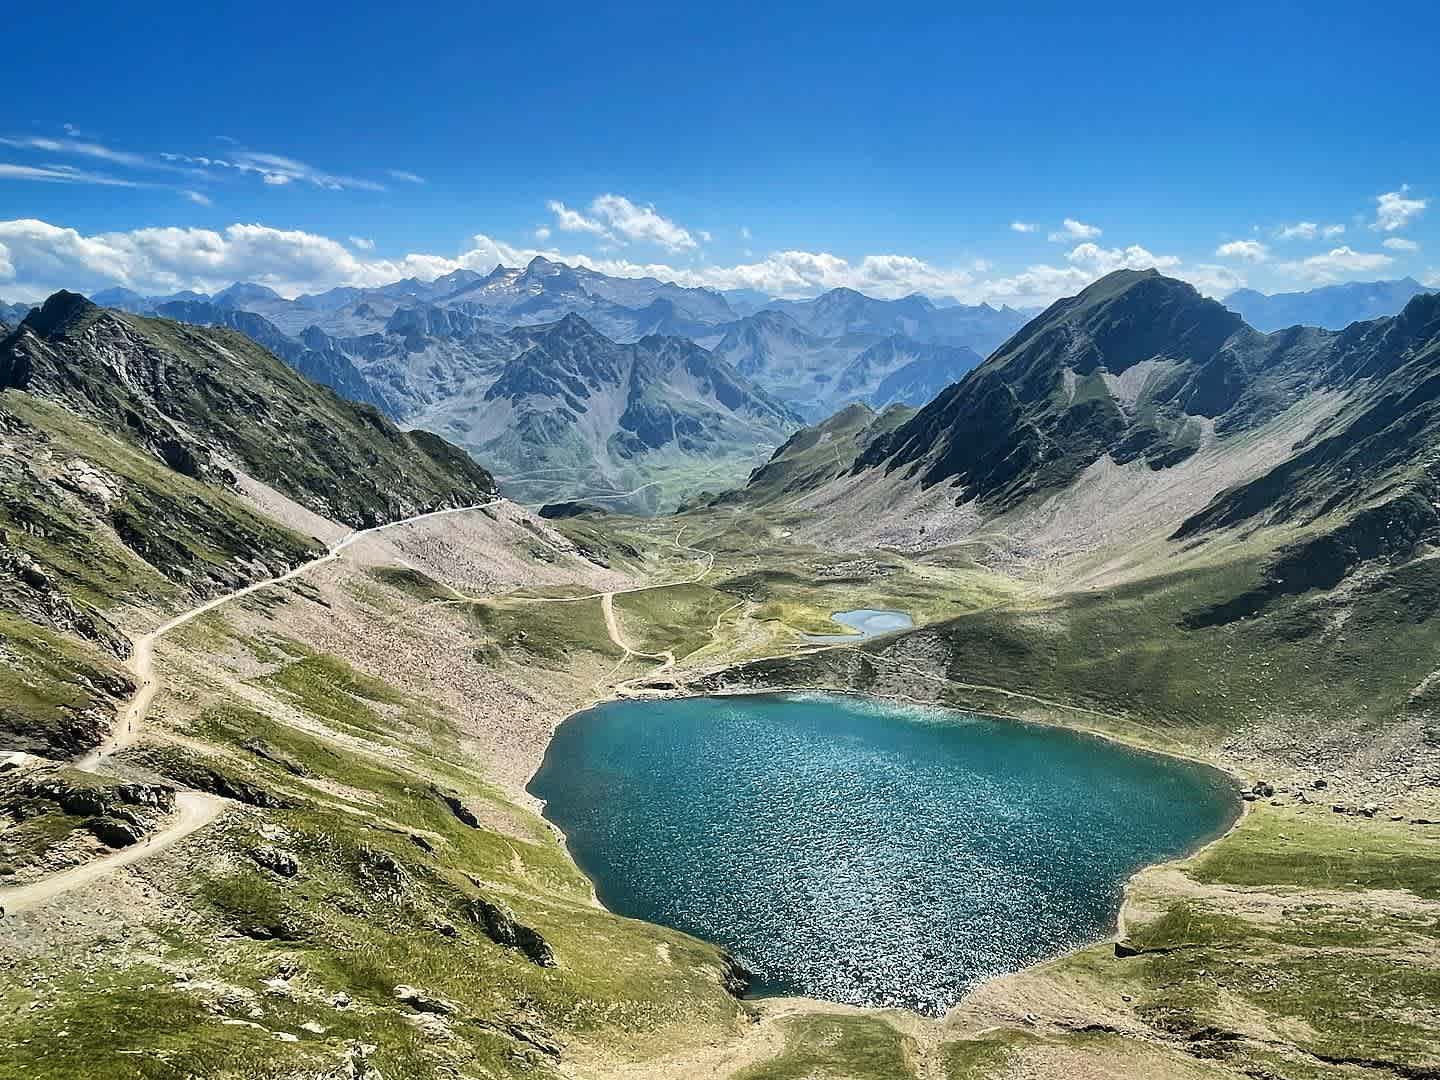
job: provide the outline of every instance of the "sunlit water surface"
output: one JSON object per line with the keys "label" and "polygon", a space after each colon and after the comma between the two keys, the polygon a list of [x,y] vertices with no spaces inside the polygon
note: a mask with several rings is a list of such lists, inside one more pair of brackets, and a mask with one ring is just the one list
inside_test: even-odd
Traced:
{"label": "sunlit water surface", "polygon": [[882,609],[856,609],[834,613],[831,617],[833,621],[851,629],[854,633],[822,634],[805,634],[808,640],[816,642],[855,642],[857,637],[866,638],[913,627],[913,620],[907,612]]}
{"label": "sunlit water surface", "polygon": [[757,994],[794,993],[853,1004],[901,1006],[939,1014],[977,982],[1103,937],[1112,931],[1125,879],[1144,864],[1178,855],[1227,828],[1237,812],[1236,792],[1221,774],[1191,763],[1144,754],[1074,733],[963,714],[818,694],[612,702],[573,716],[561,726],[532,785],[610,910],[683,930],[728,948],[756,975]]}

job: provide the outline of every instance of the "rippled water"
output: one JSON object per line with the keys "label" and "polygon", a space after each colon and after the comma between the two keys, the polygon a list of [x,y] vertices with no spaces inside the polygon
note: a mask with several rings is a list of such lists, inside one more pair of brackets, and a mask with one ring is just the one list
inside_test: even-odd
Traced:
{"label": "rippled water", "polygon": [[1125,879],[1140,866],[1182,853],[1226,828],[1238,810],[1234,790],[1221,774],[1190,763],[1144,754],[1073,733],[950,712],[919,710],[839,696],[770,695],[611,702],[573,716],[561,726],[532,785],[610,910],[684,930],[729,948],[755,975],[757,993],[796,993],[853,1004],[896,1005],[937,1014],[977,983],[1111,933]]}
{"label": "rippled water", "polygon": [[836,612],[831,617],[833,621],[848,627],[855,632],[843,634],[805,634],[808,640],[818,642],[855,642],[857,637],[866,638],[913,627],[913,621],[910,615],[902,611],[879,609],[856,609],[849,611]]}

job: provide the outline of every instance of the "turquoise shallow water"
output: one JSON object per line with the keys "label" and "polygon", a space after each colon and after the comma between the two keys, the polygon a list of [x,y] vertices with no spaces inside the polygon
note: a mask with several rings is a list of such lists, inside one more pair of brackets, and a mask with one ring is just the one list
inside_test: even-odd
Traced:
{"label": "turquoise shallow water", "polygon": [[572,852],[610,910],[683,930],[728,948],[756,975],[755,993],[795,993],[852,1004],[891,1005],[939,1014],[977,982],[1101,938],[1112,931],[1125,879],[1141,866],[1183,853],[1225,829],[1239,811],[1235,789],[1222,774],[1192,763],[1149,755],[1062,730],[837,696],[767,695],[611,702],[570,717],[560,728],[529,790],[547,802],[546,815],[565,832]]}

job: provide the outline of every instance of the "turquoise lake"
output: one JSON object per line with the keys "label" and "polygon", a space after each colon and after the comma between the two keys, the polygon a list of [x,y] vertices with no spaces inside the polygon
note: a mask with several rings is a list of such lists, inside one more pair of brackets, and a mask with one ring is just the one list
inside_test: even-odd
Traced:
{"label": "turquoise lake", "polygon": [[1196,764],[1139,752],[1075,733],[1003,720],[839,696],[785,695],[614,701],[577,714],[562,723],[531,786],[609,910],[680,929],[727,948],[754,974],[756,994],[799,994],[857,1005],[898,1006],[938,1015],[978,982],[1103,938],[1113,931],[1125,879],[1145,865],[1180,855],[1225,830],[1239,812],[1236,788],[1223,774]]}

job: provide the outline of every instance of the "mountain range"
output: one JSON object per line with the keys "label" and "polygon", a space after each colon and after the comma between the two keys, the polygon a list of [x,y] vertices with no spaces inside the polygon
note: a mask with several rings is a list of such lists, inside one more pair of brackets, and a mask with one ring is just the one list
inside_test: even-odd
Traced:
{"label": "mountain range", "polygon": [[[148,298],[122,288],[97,292],[95,303],[137,314],[239,331],[289,363],[297,371],[408,426],[442,429],[496,467],[511,492],[538,468],[549,472],[544,483],[523,488],[524,497],[599,497],[646,510],[693,493],[683,478],[695,472],[720,489],[740,478],[799,423],[826,415],[852,401],[919,404],[969,369],[1024,320],[1011,308],[939,306],[917,296],[886,302],[841,288],[816,299],[739,315],[722,293],[646,279],[618,278],[536,257],[523,269],[498,267],[488,275],[462,269],[428,282],[412,278],[376,288],[339,288],[290,300],[262,285],[240,282],[211,296],[190,292]],[[561,370],[584,393],[568,399],[550,392]],[[568,333],[560,369],[548,350]]]}
{"label": "mountain range", "polygon": [[[290,300],[262,285],[240,282],[209,297],[190,292],[148,298],[121,288],[96,293],[96,304],[240,332],[282,358],[297,371],[408,426],[442,429],[509,478],[549,470],[545,485],[526,489],[524,497],[616,497],[643,487],[647,494],[617,501],[637,509],[654,509],[661,492],[684,499],[692,463],[703,458],[720,488],[736,479],[800,422],[816,422],[857,401],[879,411],[893,404],[925,406],[998,348],[1031,352],[1068,348],[1068,328],[1041,334],[1014,309],[937,303],[917,295],[882,301],[842,287],[803,302],[610,276],[536,257],[525,269],[498,267],[487,275],[463,269],[428,282],[411,278],[375,288],[343,287]],[[1083,362],[1069,369],[1067,392],[1079,394],[1078,407],[1058,410],[1020,388],[1018,403],[997,390],[1026,357],[1012,356],[965,393],[999,396],[951,403],[968,415],[986,413],[985,426],[1014,470],[1025,453],[1044,455],[1049,425],[1078,425],[1091,433],[1093,446],[1074,459],[1084,465],[1118,425],[1125,430],[1116,460],[1160,461],[1192,452],[1202,434],[1201,414],[1224,430],[1237,419],[1186,411],[1194,394],[1219,393],[1238,376],[1212,365],[1199,377],[1209,381],[1182,391],[1155,365],[1102,373],[1103,395]],[[1362,283],[1266,297],[1246,290],[1229,296],[1225,305],[1263,331],[1294,322],[1337,327],[1392,312],[1425,288],[1407,278],[1397,282]],[[1250,354],[1263,347],[1252,340],[1227,354],[1226,362],[1267,372],[1262,389],[1226,406],[1254,410],[1285,401],[1284,379],[1303,380],[1304,342],[1290,361]],[[531,364],[544,368],[549,331],[573,316],[587,325],[565,348],[567,371],[591,396],[582,411],[543,389],[548,379],[525,374]],[[687,341],[714,356],[663,370],[642,361],[658,338]],[[1005,483],[1002,469],[974,445],[967,451],[932,451],[962,471],[990,475],[979,487]],[[682,418],[662,443],[634,405],[641,398]],[[717,385],[733,387],[738,413],[711,391]],[[709,369],[700,392],[686,381],[699,366]],[[18,304],[0,315],[13,325],[30,309]],[[951,465],[930,463],[926,475],[942,475]],[[911,432],[911,452],[926,440]],[[1221,320],[1213,333],[1235,329]],[[1063,461],[1046,467],[1063,475]]]}
{"label": "mountain range", "polygon": [[[1421,292],[1400,313],[1336,330],[1299,327],[1263,334],[1226,307],[1155,271],[1119,271],[1047,309],[973,372],[913,413],[846,413],[794,435],[745,488],[721,501],[770,505],[781,495],[830,543],[837,520],[855,543],[960,543],[1001,523],[1022,560],[1028,542],[1075,554],[1153,529],[1193,543],[1225,530],[1285,529],[1289,539],[1259,582],[1196,618],[1232,619],[1257,610],[1276,596],[1334,585],[1366,559],[1404,559],[1440,536],[1435,448],[1440,442],[1440,295]],[[796,456],[823,440],[830,459],[817,469]]]}
{"label": "mountain range", "polygon": [[1415,279],[1407,277],[1399,280],[1349,283],[1319,287],[1311,290],[1267,295],[1248,289],[1232,292],[1224,300],[1227,307],[1241,315],[1252,326],[1265,332],[1301,325],[1340,330],[1353,323],[1395,314],[1414,296],[1436,291],[1423,286]]}
{"label": "mountain range", "polygon": [[673,503],[692,491],[694,482],[744,474],[803,421],[792,410],[740,375],[725,360],[682,337],[651,335],[629,344],[614,343],[572,313],[554,323],[513,329],[500,339],[510,354],[494,378],[480,380],[413,415],[412,422],[451,438],[493,467],[512,496],[540,502],[577,492],[615,505],[648,508]]}
{"label": "mountain range", "polygon": [[618,278],[536,257],[523,269],[499,267],[487,275],[462,269],[430,282],[408,279],[376,288],[343,287],[288,300],[264,286],[240,282],[210,297],[191,292],[149,298],[119,287],[95,293],[94,303],[142,314],[194,315],[218,322],[219,316],[197,305],[204,302],[220,312],[248,312],[265,318],[279,333],[298,340],[316,329],[350,349],[355,341],[373,342],[375,335],[406,337],[411,353],[427,338],[453,336],[453,320],[462,321],[467,332],[500,332],[517,326],[546,324],[576,313],[612,341],[627,343],[655,334],[689,337],[708,347],[749,327],[752,316],[783,310],[800,329],[817,339],[850,339],[842,350],[854,354],[884,338],[899,335],[921,343],[966,347],[984,356],[1024,322],[1023,312],[986,305],[940,307],[918,294],[896,300],[874,299],[848,289],[836,289],[810,301],[768,301],[747,314],[739,314],[721,293],[704,288],[686,288],[649,279]]}

